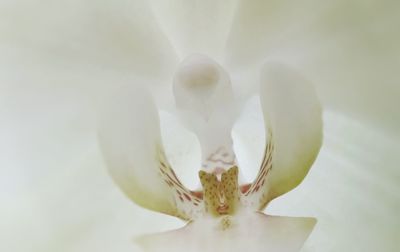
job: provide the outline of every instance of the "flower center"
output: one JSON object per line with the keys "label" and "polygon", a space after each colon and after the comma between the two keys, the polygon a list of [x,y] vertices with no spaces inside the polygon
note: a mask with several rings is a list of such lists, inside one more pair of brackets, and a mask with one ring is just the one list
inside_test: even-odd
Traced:
{"label": "flower center", "polygon": [[229,215],[233,215],[237,209],[239,201],[238,172],[238,167],[234,166],[227,171],[222,172],[220,179],[213,173],[208,173],[204,171],[200,171],[199,174],[200,180],[203,187],[204,193],[203,197],[205,204],[205,211],[213,216]]}

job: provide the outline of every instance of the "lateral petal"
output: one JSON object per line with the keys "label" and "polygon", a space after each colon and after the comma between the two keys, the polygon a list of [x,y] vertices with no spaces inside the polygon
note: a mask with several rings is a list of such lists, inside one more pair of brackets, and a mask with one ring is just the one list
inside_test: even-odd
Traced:
{"label": "lateral petal", "polygon": [[143,90],[136,89],[128,92],[120,93],[112,103],[100,124],[99,135],[100,146],[112,177],[129,198],[139,205],[146,208],[178,217],[185,220],[193,219],[203,210],[201,200],[189,191],[179,180],[170,166],[165,156],[161,138],[158,113],[150,95]]}
{"label": "lateral petal", "polygon": [[267,205],[269,201],[293,189],[303,180],[317,156],[322,142],[322,114],[320,105],[315,92],[311,84],[299,74],[291,69],[285,66],[277,64],[268,64],[264,66],[261,78],[260,98],[268,138],[264,156],[258,175],[245,195],[245,200],[247,205],[253,205],[257,210],[261,210]]}

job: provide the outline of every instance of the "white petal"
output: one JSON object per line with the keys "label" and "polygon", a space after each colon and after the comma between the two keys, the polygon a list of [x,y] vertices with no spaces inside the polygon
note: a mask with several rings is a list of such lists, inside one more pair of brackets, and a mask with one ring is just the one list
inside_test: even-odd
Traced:
{"label": "white petal", "polygon": [[265,150],[265,155],[260,168],[259,174],[246,195],[250,198],[251,204],[255,204],[258,209],[263,209],[270,200],[293,189],[304,179],[315,159],[319,151],[322,140],[322,115],[320,106],[315,92],[311,84],[303,77],[290,68],[277,64],[268,64],[264,66],[261,78],[261,91],[260,96],[264,118],[266,125],[266,131],[269,135],[268,143]]}
{"label": "white petal", "polygon": [[[310,14],[309,4],[317,1],[309,1],[309,3],[302,2],[295,3],[288,1],[272,1],[254,0],[252,1],[240,0],[233,21],[227,44],[227,51],[226,60],[232,65],[243,67],[253,66],[256,63],[261,63],[268,55],[273,53],[280,48],[280,43],[287,41],[281,40],[286,38],[285,35],[291,35],[291,31],[296,31],[315,16]],[[321,11],[321,6],[327,6],[321,3],[317,5]],[[315,15],[321,14],[317,11]],[[316,11],[313,8],[313,13]]]}
{"label": "white petal", "polygon": [[124,0],[112,1],[59,1],[55,3],[48,1],[25,1],[3,1],[0,6],[0,29],[1,51],[2,57],[8,56],[14,61],[19,57],[19,64],[46,63],[50,68],[53,64],[61,65],[65,68],[74,69],[77,65],[89,71],[95,67],[108,71],[117,70],[126,74],[133,72],[137,75],[149,77],[159,77],[169,72],[175,63],[175,55],[173,49],[159,28],[148,7],[145,3],[138,1],[128,1]]}
{"label": "white petal", "polygon": [[[318,219],[318,223],[312,235],[305,245],[302,251],[307,252],[324,251],[328,252],[345,251],[353,252],[364,251],[370,252],[377,251],[398,251],[399,247],[398,234],[400,223],[398,216],[400,209],[400,176],[398,148],[400,140],[398,136],[389,135],[381,128],[377,129],[348,117],[329,111],[324,114],[324,145],[312,170],[302,184],[293,191],[274,200],[268,207],[267,212],[272,214],[297,215],[312,215]],[[354,238],[364,242],[354,242]]]}
{"label": "white petal", "polygon": [[[229,64],[244,68],[255,68],[266,59],[271,59],[290,64],[297,67],[301,72],[314,81],[322,102],[326,106],[345,114],[378,126],[383,126],[395,133],[400,126],[400,115],[393,109],[400,106],[398,98],[400,91],[398,72],[400,65],[400,34],[397,29],[400,23],[400,17],[397,12],[400,7],[400,2],[387,0],[381,1],[355,1],[351,2],[342,0],[325,2],[314,0],[297,2],[287,1],[266,1],[260,0],[248,1],[244,0],[239,3],[228,42],[226,58]],[[252,84],[247,80],[247,85]],[[251,88],[256,91],[256,86]]]}
{"label": "white petal", "polygon": [[[86,97],[67,89],[52,90],[31,88],[19,89],[13,90],[1,90],[0,147],[1,154],[0,163],[0,213],[1,219],[0,232],[3,238],[0,244],[0,251],[63,252],[87,252],[136,251],[130,239],[134,235],[175,228],[181,225],[181,220],[162,214],[157,214],[140,207],[127,200],[110,178],[97,146],[96,131],[92,113],[86,106]],[[20,242],[23,236],[25,242]]]}
{"label": "white petal", "polygon": [[231,226],[227,228],[221,226],[227,224],[227,216],[220,219],[201,219],[188,225],[182,229],[153,235],[149,235],[141,237],[137,240],[142,247],[147,251],[155,252],[170,251],[180,252],[189,251],[198,252],[203,251],[240,252],[245,251],[260,252],[264,251],[285,252],[298,252],[314,227],[316,221],[312,218],[304,218],[269,216],[259,213],[242,213],[241,215],[229,217]]}
{"label": "white petal", "polygon": [[136,203],[146,208],[182,218],[186,220],[193,219],[202,209],[201,201],[182,185],[171,168],[166,158],[162,143],[157,110],[149,94],[139,89],[132,89],[119,93],[111,103],[100,125],[99,137],[100,145],[110,172],[115,181],[127,195]]}
{"label": "white petal", "polygon": [[166,1],[152,0],[153,8],[159,19],[161,25],[164,29],[173,43],[182,58],[193,53],[201,53],[220,60],[220,56],[224,49],[226,40],[234,11],[238,1],[236,0],[221,0],[217,1],[209,0],[198,1],[172,0]]}

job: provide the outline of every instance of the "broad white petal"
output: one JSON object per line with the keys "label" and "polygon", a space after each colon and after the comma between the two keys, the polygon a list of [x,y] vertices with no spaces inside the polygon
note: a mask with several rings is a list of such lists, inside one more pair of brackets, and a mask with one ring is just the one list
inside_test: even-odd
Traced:
{"label": "broad white petal", "polygon": [[263,209],[270,200],[293,189],[304,179],[315,159],[319,151],[322,141],[322,111],[315,92],[311,84],[302,76],[293,70],[285,66],[277,64],[265,64],[261,78],[261,89],[260,98],[265,121],[268,140],[264,156],[259,173],[257,177],[246,194],[249,199],[249,203],[259,209]]}
{"label": "broad white petal", "polygon": [[[168,232],[140,237],[137,241],[143,247],[145,251],[158,252],[168,251],[181,252],[191,251],[196,252],[204,251],[239,252],[245,251],[260,252],[266,251],[283,252],[292,252],[299,251],[312,230],[316,222],[313,218],[280,217],[276,216],[269,216],[259,213],[243,213],[237,216],[225,217],[218,219],[201,219],[188,225],[181,229]],[[228,227],[224,225],[232,225]]]}
{"label": "broad white petal", "polygon": [[202,53],[211,56],[215,59],[219,59],[223,51],[235,8],[237,4],[238,0],[221,0],[217,1],[209,0],[198,1],[186,0],[152,0],[153,9],[159,20],[160,25],[164,28],[170,39],[182,58],[193,53]]}
{"label": "broad white petal", "polygon": [[164,76],[170,72],[176,62],[174,51],[168,41],[159,28],[146,3],[141,1],[116,0],[111,2],[102,0],[76,1],[30,1],[19,0],[15,1],[1,1],[0,6],[0,54],[17,66],[24,64],[28,71],[30,65],[46,63],[48,67],[59,65],[71,71],[82,68],[88,71],[95,69],[106,71],[116,70],[124,74],[133,73],[151,78]]}
{"label": "broad white petal", "polygon": [[[389,135],[381,128],[375,128],[358,121],[331,111],[327,111],[324,116],[324,145],[313,168],[304,181],[298,188],[272,201],[266,211],[271,214],[295,215],[312,215],[318,219],[318,223],[312,235],[305,245],[302,251],[307,252],[324,251],[328,252],[347,251],[352,252],[365,251],[369,252],[378,251],[398,251],[399,245],[398,235],[400,223],[398,216],[400,209],[400,183],[399,154],[399,138],[393,135]],[[359,240],[364,242],[354,242],[355,238]]]}
{"label": "broad white petal", "polygon": [[[285,1],[242,0],[238,6],[227,47],[226,57],[228,63],[241,69],[246,68],[252,68],[257,71],[260,64],[266,59],[277,60],[295,66],[303,73],[314,81],[324,107],[328,107],[347,115],[388,129],[397,134],[397,130],[400,126],[400,114],[394,109],[400,106],[398,98],[400,91],[398,72],[400,65],[400,34],[398,30],[400,19],[397,11],[400,7],[400,2],[388,0],[356,1],[351,2],[343,0],[324,2],[316,0],[310,0],[297,2]],[[257,90],[256,86],[249,87],[252,82],[246,77],[242,83],[248,86],[245,90]]]}
{"label": "broad white petal", "polygon": [[56,92],[45,89],[30,88],[20,89],[16,87],[12,90],[2,89],[0,93],[0,136],[1,140],[0,145],[0,213],[1,219],[0,232],[2,236],[0,251],[61,252],[86,252],[137,251],[130,240],[132,236],[167,229],[177,228],[183,222],[179,219],[162,214],[158,214],[133,204],[125,197],[109,176],[97,146],[96,127],[93,121],[93,114],[86,106],[86,97],[68,89],[60,88]]}
{"label": "broad white petal", "polygon": [[193,219],[203,210],[201,200],[192,194],[179,180],[170,166],[166,158],[162,144],[157,110],[149,94],[143,90],[133,89],[119,93],[110,103],[100,124],[99,137],[100,145],[111,175],[115,181],[125,193],[129,197],[136,203],[146,208],[178,217],[187,220]]}

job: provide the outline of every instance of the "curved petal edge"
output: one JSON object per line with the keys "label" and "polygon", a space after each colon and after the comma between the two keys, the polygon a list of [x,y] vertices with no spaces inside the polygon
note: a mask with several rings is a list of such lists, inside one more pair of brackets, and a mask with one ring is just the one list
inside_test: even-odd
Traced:
{"label": "curved petal edge", "polygon": [[172,169],[164,153],[161,137],[158,112],[149,93],[140,89],[135,89],[127,91],[120,92],[110,103],[103,114],[99,127],[99,143],[110,173],[116,183],[129,198],[139,205],[146,208],[178,217],[185,220],[193,219],[202,212],[202,201],[190,192],[179,180]]}
{"label": "curved petal edge", "polygon": [[279,64],[273,63],[269,63],[263,66],[261,76],[260,99],[264,117],[267,139],[264,155],[258,175],[245,194],[244,203],[258,210],[263,210],[271,200],[293,189],[300,184],[309,171],[319,152],[322,142],[322,109],[314,89],[310,82],[301,75],[289,67]]}
{"label": "curved petal edge", "polygon": [[[270,216],[259,213],[244,213],[238,216],[226,217],[217,220],[203,219],[191,223],[180,229],[157,234],[143,236],[136,238],[136,242],[141,246],[144,251],[152,252],[173,251],[180,252],[189,251],[198,252],[203,251],[240,252],[245,251],[260,252],[264,251],[285,252],[292,252],[299,251],[315,226],[316,222],[315,218],[288,217]],[[226,218],[231,218],[231,227],[224,229],[220,224],[226,220]]]}

